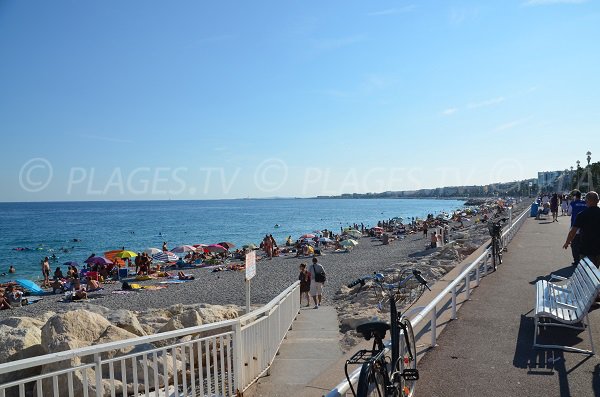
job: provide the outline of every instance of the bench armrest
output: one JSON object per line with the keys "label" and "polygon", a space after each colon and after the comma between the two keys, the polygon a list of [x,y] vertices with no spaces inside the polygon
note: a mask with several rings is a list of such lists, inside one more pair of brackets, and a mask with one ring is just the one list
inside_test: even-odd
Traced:
{"label": "bench armrest", "polygon": [[567,280],[567,278],[553,274],[551,274],[550,277],[550,281],[553,280]]}

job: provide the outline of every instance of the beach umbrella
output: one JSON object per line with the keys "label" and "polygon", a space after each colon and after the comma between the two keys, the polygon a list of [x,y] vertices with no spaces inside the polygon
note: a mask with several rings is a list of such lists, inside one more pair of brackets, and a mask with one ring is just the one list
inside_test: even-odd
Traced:
{"label": "beach umbrella", "polygon": [[334,240],[324,237],[323,237],[319,239],[319,242],[324,243],[332,243],[333,241]]}
{"label": "beach umbrella", "polygon": [[171,252],[167,251],[162,251],[152,255],[152,259],[157,261],[166,263],[167,262],[173,262],[178,261],[179,257]]}
{"label": "beach umbrella", "polygon": [[301,236],[300,235],[300,239],[311,239],[315,237],[315,236],[316,235],[308,233],[310,234],[305,234]]}
{"label": "beach umbrella", "polygon": [[218,242],[220,243],[216,244],[224,247],[229,250],[230,249],[235,247],[237,246],[233,243],[229,242]]}
{"label": "beach umbrella", "polygon": [[362,237],[362,233],[360,231],[351,229],[343,232],[345,233],[343,234],[353,237],[358,238]]}
{"label": "beach umbrella", "polygon": [[220,245],[216,244],[213,244],[206,247],[205,246],[205,251],[211,252],[215,252],[220,253],[227,251],[228,250],[224,247]]}
{"label": "beach umbrella", "polygon": [[357,241],[352,239],[347,239],[349,240],[344,240],[340,242],[340,245],[344,247],[353,247],[357,245],[358,245],[358,243]]}
{"label": "beach umbrella", "polygon": [[172,249],[171,252],[176,253],[192,252],[196,251],[196,248],[192,246],[188,245],[181,245],[183,246],[179,246]]}
{"label": "beach umbrella", "polygon": [[123,251],[116,253],[115,256],[116,257],[123,259],[136,257],[137,255],[138,254],[132,251],[124,250]]}
{"label": "beach umbrella", "polygon": [[63,263],[63,266],[68,266],[66,267],[72,266],[79,267],[79,264],[77,262],[71,261],[70,261]]}
{"label": "beach umbrella", "polygon": [[85,260],[84,263],[99,265],[109,265],[114,263],[108,259],[104,257],[98,256],[94,256]]}
{"label": "beach umbrella", "polygon": [[312,245],[316,244],[316,242],[314,240],[307,238],[300,240],[303,242],[301,243]]}
{"label": "beach umbrella", "polygon": [[243,245],[242,249],[248,249],[253,250],[257,248],[256,244],[250,243],[248,244]]}
{"label": "beach umbrella", "polygon": [[162,252],[162,250],[157,248],[148,248],[143,251],[143,252],[149,255],[153,255]]}

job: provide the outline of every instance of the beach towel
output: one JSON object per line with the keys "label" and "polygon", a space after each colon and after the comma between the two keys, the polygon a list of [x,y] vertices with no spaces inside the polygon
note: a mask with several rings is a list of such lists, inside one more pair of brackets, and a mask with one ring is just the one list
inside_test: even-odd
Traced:
{"label": "beach towel", "polygon": [[182,280],[174,279],[172,280],[162,281],[158,283],[163,284],[175,284],[184,283],[190,281],[194,281],[192,280]]}
{"label": "beach towel", "polygon": [[44,290],[39,286],[37,284],[30,280],[22,279],[18,279],[14,281],[29,292],[34,295],[39,295],[44,294]]}
{"label": "beach towel", "polygon": [[142,289],[147,290],[158,290],[167,288],[167,286],[147,285],[149,286],[143,286]]}

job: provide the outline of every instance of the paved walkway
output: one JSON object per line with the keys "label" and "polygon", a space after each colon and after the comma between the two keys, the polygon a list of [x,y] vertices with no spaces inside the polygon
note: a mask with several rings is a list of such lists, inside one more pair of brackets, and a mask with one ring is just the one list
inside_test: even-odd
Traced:
{"label": "paved walkway", "polygon": [[[483,279],[480,287],[475,289],[470,301],[466,301],[458,313],[458,320],[451,321],[438,339],[438,346],[427,353],[418,364],[421,376],[417,388],[417,396],[600,396],[600,357],[567,352],[532,349],[534,327],[532,313],[535,297],[534,283],[553,272],[568,277],[572,272],[570,251],[561,249],[568,231],[568,217],[559,217],[559,223],[528,219],[509,246],[509,250],[504,256],[504,262],[496,272]],[[558,335],[572,344],[586,348],[590,347],[587,331],[556,329],[544,335]],[[595,345],[600,350],[600,306],[594,305],[590,314]]]}
{"label": "paved walkway", "polygon": [[[252,397],[265,396],[321,396],[330,390],[313,383],[318,378],[329,368],[341,358],[342,354],[339,344],[340,335],[337,314],[333,307],[322,306],[318,309],[302,308],[272,365],[269,376],[265,376],[247,390],[243,395]],[[331,383],[336,384],[339,379],[333,379]]]}

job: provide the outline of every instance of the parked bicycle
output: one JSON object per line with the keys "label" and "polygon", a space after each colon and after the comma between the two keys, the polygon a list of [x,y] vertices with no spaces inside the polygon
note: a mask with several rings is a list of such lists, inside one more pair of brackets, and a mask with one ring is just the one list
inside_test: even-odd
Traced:
{"label": "parked bicycle", "polygon": [[[410,321],[397,311],[397,302],[415,302],[428,286],[426,281],[418,270],[413,270],[411,275],[405,277],[407,270],[401,273],[399,282],[386,283],[383,275],[379,273],[369,276],[361,277],[347,286],[351,288],[357,285],[364,286],[368,280],[380,289],[383,297],[379,304],[380,309],[384,300],[389,300],[390,308],[390,323],[382,321],[373,321],[359,325],[356,330],[360,334],[367,340],[373,339],[373,346],[371,350],[361,350],[355,353],[345,364],[345,373],[354,397],[377,396],[411,397],[414,392],[415,384],[419,377],[417,366],[417,354],[414,334]],[[362,365],[356,391],[352,386],[348,371],[348,366],[353,364]],[[390,330],[390,349],[386,348],[384,340],[387,330]],[[408,283],[411,279],[416,282],[414,288],[408,288]]]}
{"label": "parked bicycle", "polygon": [[492,248],[491,254],[494,272],[497,268],[497,264],[498,265],[502,264],[503,246],[501,237],[503,225],[501,224],[507,221],[507,218],[502,218],[496,221],[492,220],[488,221],[488,230],[492,238],[491,248]]}

